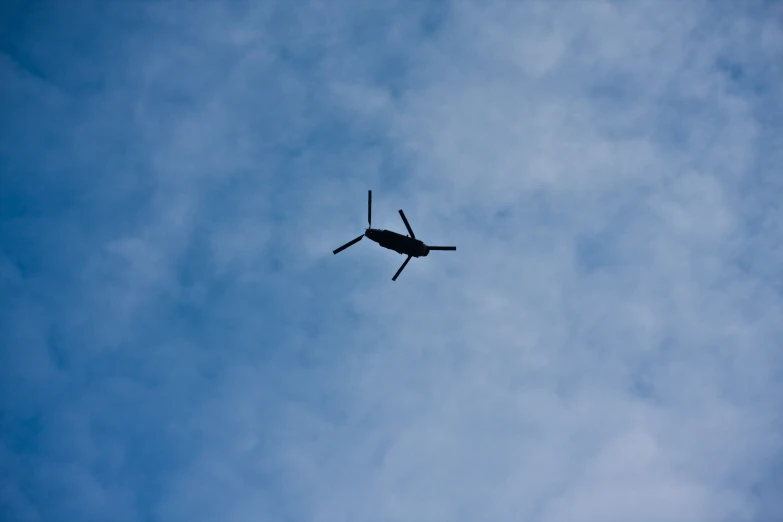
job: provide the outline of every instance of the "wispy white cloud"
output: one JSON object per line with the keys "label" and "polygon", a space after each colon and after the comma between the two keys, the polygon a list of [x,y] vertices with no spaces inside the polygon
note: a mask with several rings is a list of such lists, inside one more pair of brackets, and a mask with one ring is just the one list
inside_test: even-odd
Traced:
{"label": "wispy white cloud", "polygon": [[[3,43],[2,199],[2,466],[11,478],[1,492],[3,517],[15,520],[621,520],[773,520],[783,516],[775,500],[781,459],[780,259],[780,89],[783,35],[775,5],[659,2],[383,4],[309,4],[115,6],[81,11],[51,7],[37,17],[20,10]],[[459,248],[411,262],[397,283],[389,281],[403,258],[362,243],[335,257],[330,250],[362,232],[367,188],[375,189],[374,225],[402,230],[395,210],[403,207],[418,237]]]}

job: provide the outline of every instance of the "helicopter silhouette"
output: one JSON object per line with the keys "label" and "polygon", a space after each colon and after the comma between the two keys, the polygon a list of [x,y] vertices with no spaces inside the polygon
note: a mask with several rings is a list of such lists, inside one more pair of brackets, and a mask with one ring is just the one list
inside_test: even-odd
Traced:
{"label": "helicopter silhouette", "polygon": [[423,257],[428,255],[430,251],[447,250],[456,251],[456,246],[433,246],[427,245],[420,240],[416,238],[410,226],[402,209],[398,211],[404,223],[409,235],[403,235],[399,233],[388,230],[374,229],[371,226],[372,206],[372,191],[368,190],[368,227],[365,233],[338,248],[333,251],[335,255],[358,242],[365,236],[369,239],[377,243],[382,247],[398,252],[400,254],[407,255],[406,259],[391,280],[395,282],[398,277],[412,257]]}

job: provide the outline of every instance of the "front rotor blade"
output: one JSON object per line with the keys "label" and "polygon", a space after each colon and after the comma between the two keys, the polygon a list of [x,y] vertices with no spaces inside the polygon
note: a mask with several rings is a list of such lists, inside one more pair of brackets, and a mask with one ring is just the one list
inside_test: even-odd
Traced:
{"label": "front rotor blade", "polygon": [[399,212],[404,223],[411,237],[415,239],[415,235],[412,230],[404,214],[402,209],[400,209]]}
{"label": "front rotor blade", "polygon": [[397,278],[403,270],[412,257],[409,255],[398,270],[392,279],[395,282]]}
{"label": "front rotor blade", "polygon": [[368,228],[371,228],[371,216],[372,196],[372,191],[368,189]]}
{"label": "front rotor blade", "polygon": [[360,236],[356,238],[335,250],[334,249],[333,254],[336,254],[347,248],[360,241],[364,236],[365,235],[360,235]]}
{"label": "front rotor blade", "polygon": [[456,251],[456,246],[428,246],[428,249],[432,251],[433,250],[452,251]]}

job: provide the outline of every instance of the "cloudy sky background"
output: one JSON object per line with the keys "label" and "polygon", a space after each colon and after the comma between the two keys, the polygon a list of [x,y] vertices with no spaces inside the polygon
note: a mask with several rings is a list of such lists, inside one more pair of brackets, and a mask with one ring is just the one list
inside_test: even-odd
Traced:
{"label": "cloudy sky background", "polygon": [[[0,518],[5,521],[612,521],[783,521],[778,493],[783,487],[783,284],[783,210],[783,8],[776,2],[362,2],[18,2],[0,7],[0,427]],[[456,244],[459,250],[412,261],[395,284],[390,279],[404,258],[365,240],[335,257],[330,251],[359,234],[366,224],[366,190],[374,190],[374,226],[404,231],[396,209],[403,208],[417,236],[433,244]]]}

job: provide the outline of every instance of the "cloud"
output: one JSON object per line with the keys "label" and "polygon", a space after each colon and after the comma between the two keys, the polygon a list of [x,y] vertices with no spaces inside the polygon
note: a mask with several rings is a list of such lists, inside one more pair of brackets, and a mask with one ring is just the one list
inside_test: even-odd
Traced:
{"label": "cloud", "polygon": [[[779,212],[781,35],[777,7],[760,3],[527,3],[309,4],[114,6],[17,10],[3,39],[2,204],[2,394],[2,518],[12,520],[649,520],[773,520],[779,517],[781,317]],[[402,230],[395,211],[403,207],[418,238],[459,249],[412,261],[395,284],[389,280],[403,259],[362,242],[336,257],[330,252],[365,227],[365,190],[374,189],[374,226]]]}

